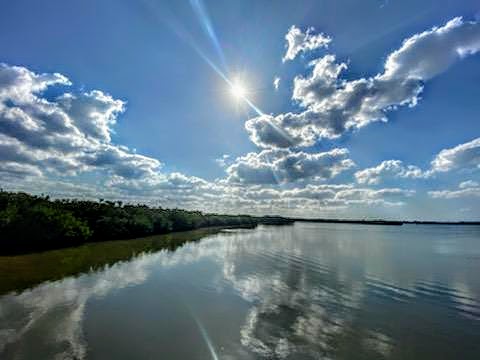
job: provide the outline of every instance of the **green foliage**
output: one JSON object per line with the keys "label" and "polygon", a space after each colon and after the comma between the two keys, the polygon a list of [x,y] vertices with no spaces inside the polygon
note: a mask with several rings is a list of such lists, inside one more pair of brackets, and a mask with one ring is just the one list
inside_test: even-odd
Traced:
{"label": "green foliage", "polygon": [[197,211],[189,211],[178,209],[151,208],[144,205],[125,205],[120,202],[114,202],[101,200],[97,202],[80,200],[52,200],[48,197],[35,196],[24,193],[13,193],[0,190],[0,254],[27,252],[79,245],[88,241],[92,242],[109,240],[126,239],[166,233],[174,231],[182,231],[214,226],[256,226],[262,218],[243,215],[238,216],[211,214],[207,214]]}
{"label": "green foliage", "polygon": [[18,197],[5,201],[2,191],[2,200],[0,210],[0,232],[2,235],[2,248],[4,248],[12,250],[19,246],[28,251],[65,246],[62,244],[77,245],[83,242],[91,236],[92,232],[85,221],[77,218],[71,213],[50,205],[49,201],[46,199],[41,200],[36,198],[31,198],[22,194]]}

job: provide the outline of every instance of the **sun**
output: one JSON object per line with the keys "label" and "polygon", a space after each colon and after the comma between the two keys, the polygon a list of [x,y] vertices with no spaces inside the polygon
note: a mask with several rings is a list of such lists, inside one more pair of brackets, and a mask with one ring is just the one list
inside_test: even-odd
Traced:
{"label": "sun", "polygon": [[235,81],[235,82],[231,84],[230,93],[237,99],[241,99],[245,98],[247,94],[247,90],[244,85],[240,82],[239,81]]}

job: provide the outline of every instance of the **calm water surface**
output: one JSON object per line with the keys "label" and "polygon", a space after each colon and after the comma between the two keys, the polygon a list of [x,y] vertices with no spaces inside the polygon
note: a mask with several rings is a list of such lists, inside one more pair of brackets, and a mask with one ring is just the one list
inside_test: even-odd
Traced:
{"label": "calm water surface", "polygon": [[[383,226],[297,223],[293,226],[266,226],[251,230],[229,231],[203,237],[200,241],[187,243],[173,251],[161,251],[139,254],[128,260],[95,267],[79,274],[37,284],[25,290],[28,279],[15,279],[16,274],[0,274],[0,283],[6,291],[0,297],[0,359],[359,359],[480,359],[480,226],[427,226],[423,225]],[[33,277],[37,269],[40,273],[49,254],[0,259],[0,266],[7,261],[13,271]],[[103,253],[96,244],[85,247],[92,258]],[[19,283],[17,291],[12,291],[12,277]]]}

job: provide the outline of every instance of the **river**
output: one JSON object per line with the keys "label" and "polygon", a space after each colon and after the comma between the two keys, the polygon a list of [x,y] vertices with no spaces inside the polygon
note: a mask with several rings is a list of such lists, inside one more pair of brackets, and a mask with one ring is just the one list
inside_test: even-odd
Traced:
{"label": "river", "polygon": [[263,226],[253,229],[199,231],[145,239],[91,244],[76,248],[12,257],[0,257],[0,359],[336,359],[480,359],[480,226],[411,225],[390,226],[300,223],[286,226]]}

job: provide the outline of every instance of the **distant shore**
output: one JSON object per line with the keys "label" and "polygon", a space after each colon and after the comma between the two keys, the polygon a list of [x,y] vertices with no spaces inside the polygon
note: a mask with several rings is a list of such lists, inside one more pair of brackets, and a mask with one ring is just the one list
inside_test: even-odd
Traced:
{"label": "distant shore", "polygon": [[315,219],[303,218],[288,218],[295,221],[303,222],[326,223],[340,223],[353,224],[376,225],[389,225],[400,226],[405,224],[428,225],[480,225],[480,221],[460,221],[456,222],[450,221],[421,221],[415,220],[411,221],[403,220],[383,220],[381,219],[377,220],[343,219],[331,219],[319,218]]}
{"label": "distant shore", "polygon": [[384,220],[366,220],[344,219],[325,219],[321,218],[317,219],[313,219],[295,218],[294,221],[304,222],[325,223],[340,223],[353,224],[376,225],[396,225],[398,226],[403,225],[404,222],[400,221]]}

